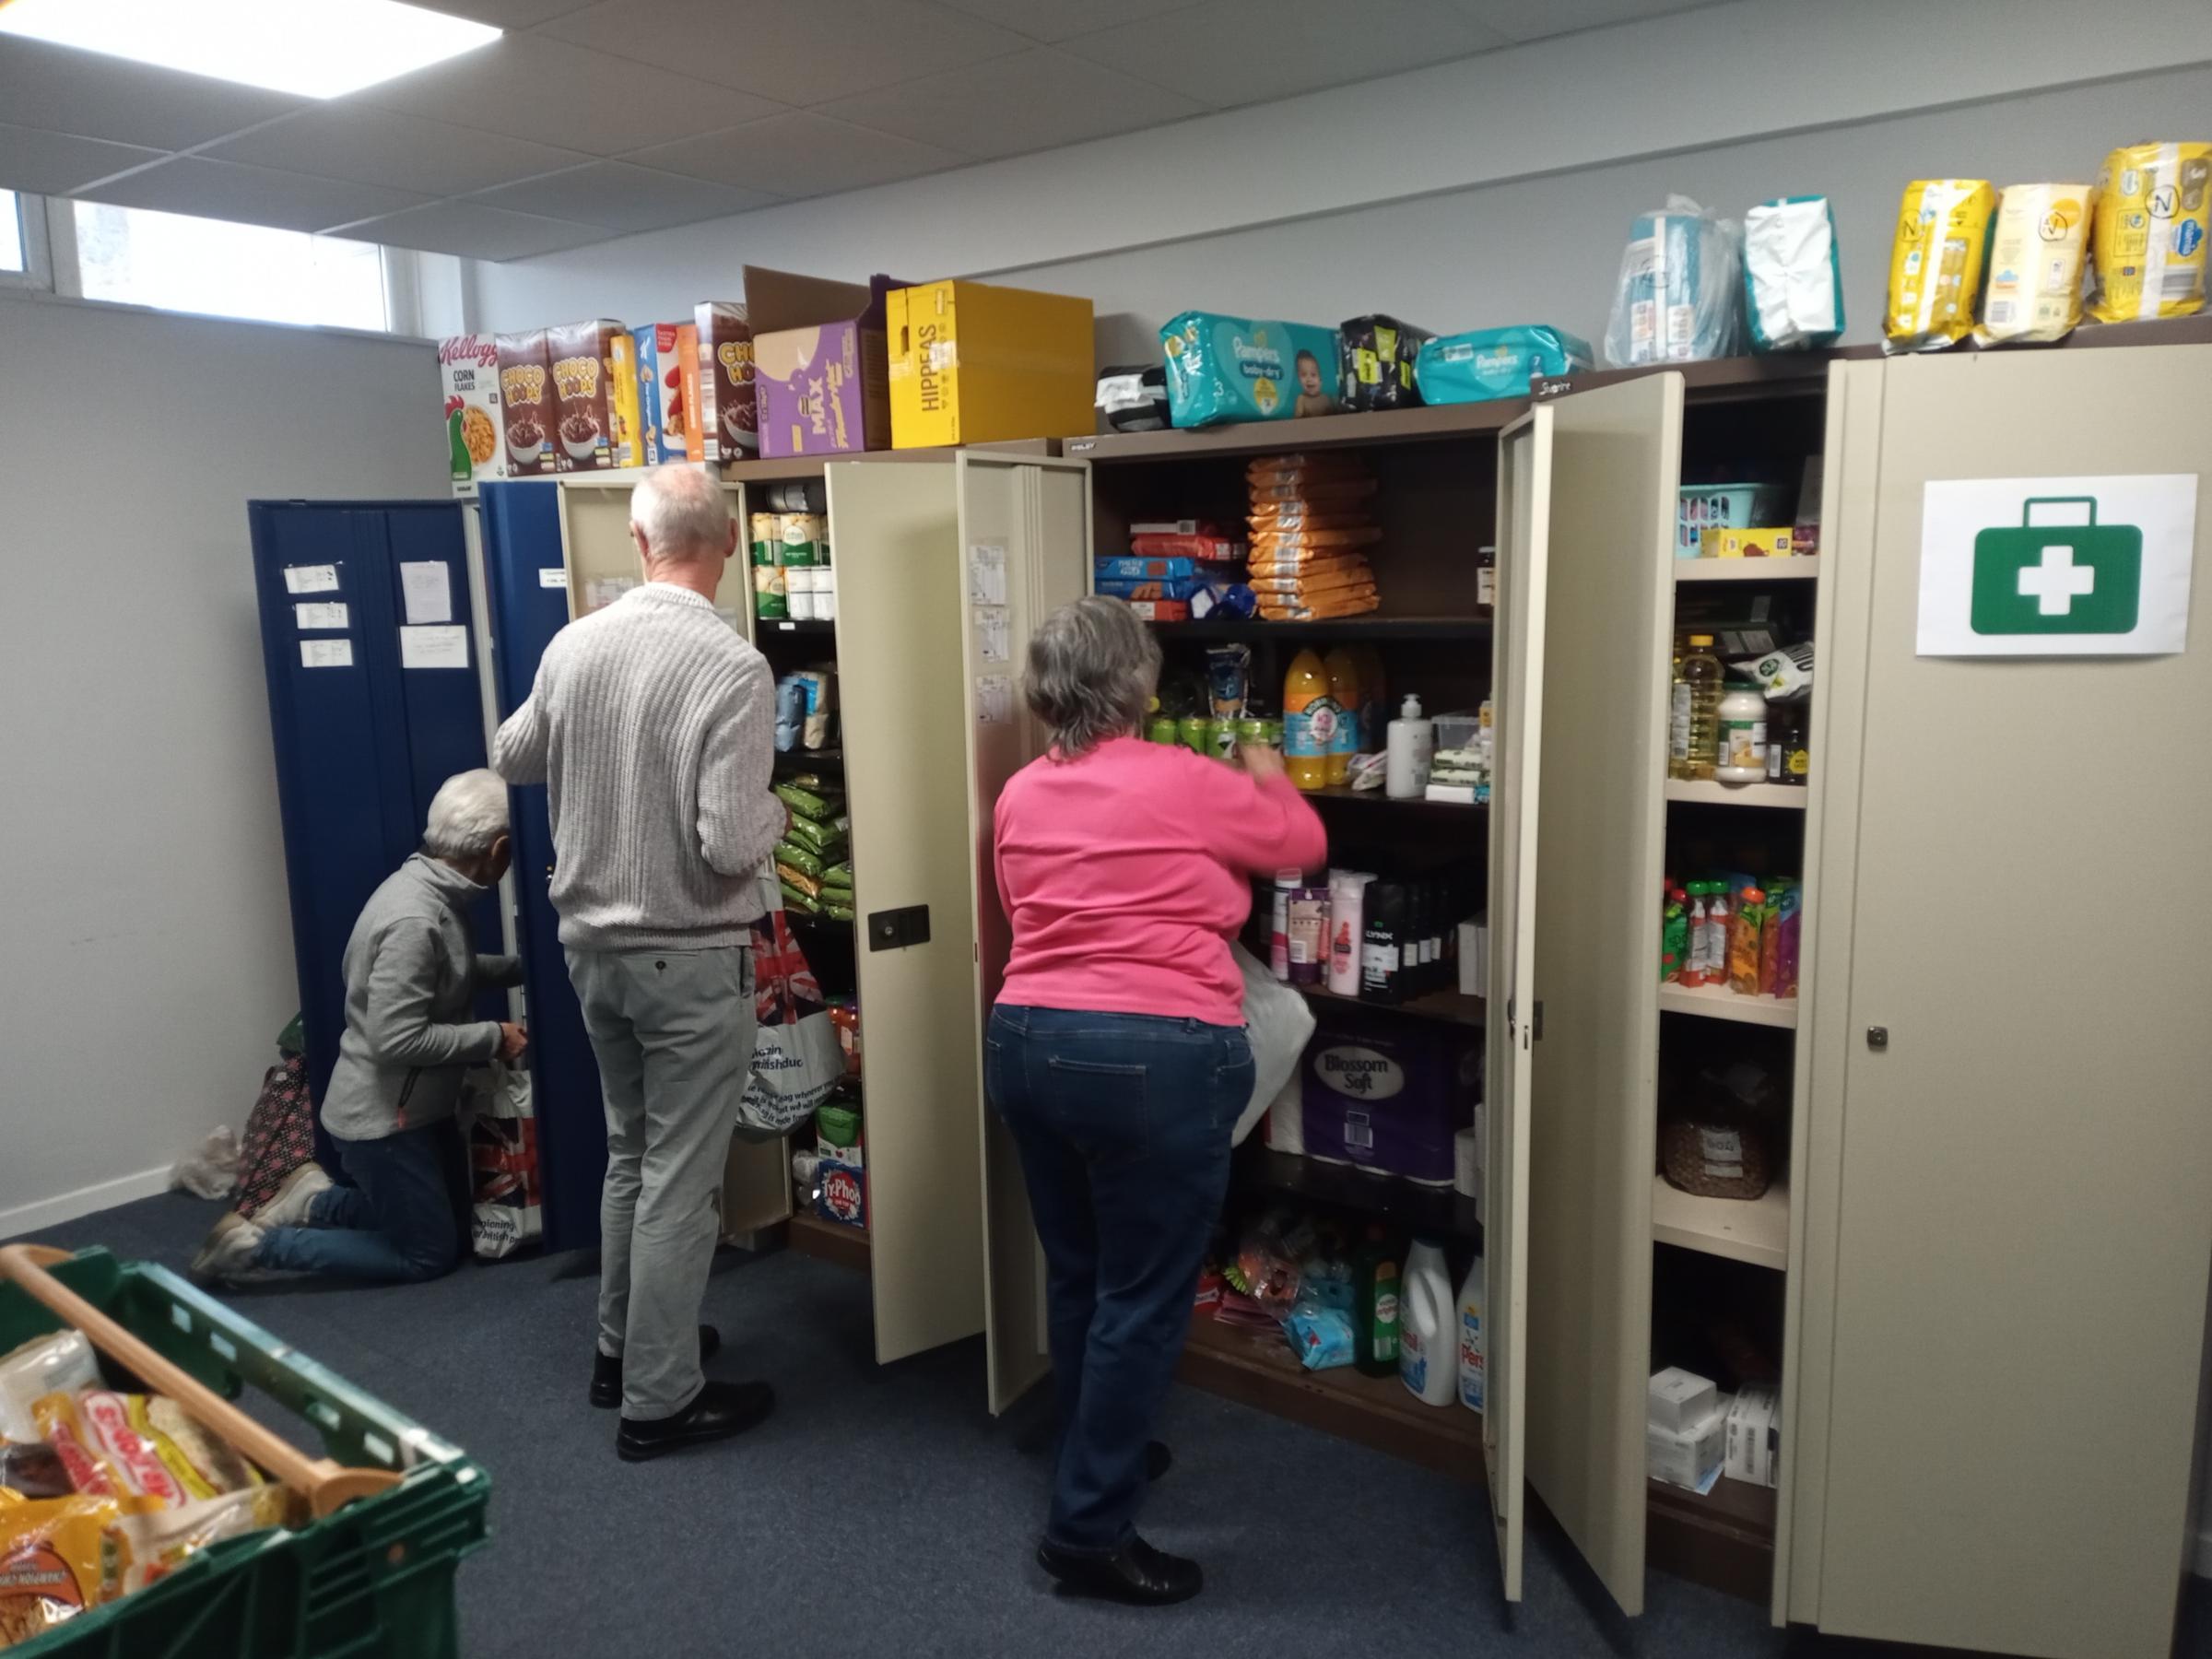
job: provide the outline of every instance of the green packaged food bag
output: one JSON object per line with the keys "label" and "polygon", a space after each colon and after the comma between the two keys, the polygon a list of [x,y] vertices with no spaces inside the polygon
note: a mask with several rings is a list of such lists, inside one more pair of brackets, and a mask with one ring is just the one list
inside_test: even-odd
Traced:
{"label": "green packaged food bag", "polygon": [[860,1144],[861,1120],[859,1112],[850,1107],[826,1105],[817,1110],[816,1122],[818,1141],[824,1147],[845,1148],[856,1147]]}
{"label": "green packaged food bag", "polygon": [[773,786],[773,793],[798,817],[825,823],[836,816],[835,809],[829,799],[790,782],[781,782]]}
{"label": "green packaged food bag", "polygon": [[773,856],[778,865],[790,866],[819,881],[824,876],[824,865],[818,855],[789,840],[777,841],[773,850]]}

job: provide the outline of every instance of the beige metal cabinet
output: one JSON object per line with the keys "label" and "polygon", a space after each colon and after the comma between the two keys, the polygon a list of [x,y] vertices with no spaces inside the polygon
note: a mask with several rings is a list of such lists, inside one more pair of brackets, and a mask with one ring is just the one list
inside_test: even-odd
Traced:
{"label": "beige metal cabinet", "polygon": [[1818,948],[1825,1021],[1812,1070],[1818,1139],[1804,1242],[1807,1263],[1788,1614],[1829,1631],[2070,1659],[2149,1659],[2168,1653],[2183,1553],[2212,1230],[2211,878],[2205,824],[2211,814],[2212,535],[2198,500],[2188,650],[2159,657],[1947,657],[1916,655],[1924,486],[1937,479],[2212,474],[2212,426],[2202,410],[2212,345],[1852,363],[1838,370],[1842,425],[1838,588],[1824,853],[1830,922]]}

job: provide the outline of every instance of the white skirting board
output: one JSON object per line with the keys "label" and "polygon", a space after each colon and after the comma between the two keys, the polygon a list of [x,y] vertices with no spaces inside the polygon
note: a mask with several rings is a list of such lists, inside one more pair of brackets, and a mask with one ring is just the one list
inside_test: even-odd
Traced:
{"label": "white skirting board", "polygon": [[122,1204],[160,1194],[170,1188],[170,1166],[166,1165],[86,1186],[51,1198],[0,1211],[0,1241],[19,1236],[33,1236],[41,1228],[62,1224]]}

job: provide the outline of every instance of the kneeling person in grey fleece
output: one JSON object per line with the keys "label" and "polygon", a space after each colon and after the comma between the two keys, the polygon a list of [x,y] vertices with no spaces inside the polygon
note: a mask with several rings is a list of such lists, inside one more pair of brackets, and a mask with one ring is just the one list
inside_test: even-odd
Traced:
{"label": "kneeling person in grey fleece", "polygon": [[549,894],[602,1082],[609,1153],[602,1195],[598,1340],[590,1399],[621,1410],[617,1453],[632,1461],[740,1432],[766,1416],[773,1402],[766,1384],[706,1382],[700,1365],[718,1339],[698,1322],[717,1231],[716,1198],[755,1042],[750,927],[763,913],[759,872],[787,818],[771,791],[773,677],[765,659],[715,612],[713,598],[738,535],[720,485],[700,469],[671,465],[653,471],[631,495],[630,528],[645,582],[561,630],[544,653],[530,698],[499,730],[492,762],[514,784],[546,782],[556,856]]}
{"label": "kneeling person in grey fleece", "polygon": [[497,773],[482,769],[449,778],[431,802],[423,847],[381,885],[361,911],[345,951],[346,1027],[321,1113],[352,1185],[338,1186],[313,1162],[294,1172],[252,1220],[231,1212],[216,1224],[191,1269],[205,1283],[276,1271],[308,1272],[371,1281],[418,1281],[438,1277],[456,1266],[466,1246],[470,1208],[468,1162],[455,1115],[467,1066],[521,1056],[527,1038],[520,1025],[473,1018],[470,1006],[482,988],[520,983],[516,958],[476,955],[467,911],[506,872],[510,856],[507,786]]}

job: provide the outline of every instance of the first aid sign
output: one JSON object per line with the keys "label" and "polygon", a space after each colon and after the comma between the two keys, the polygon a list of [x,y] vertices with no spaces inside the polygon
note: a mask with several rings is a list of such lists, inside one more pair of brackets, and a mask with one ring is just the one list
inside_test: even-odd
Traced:
{"label": "first aid sign", "polygon": [[2196,476],[2184,474],[1933,481],[1924,485],[1917,651],[1920,655],[2138,655],[2179,653],[2185,648],[2195,524]]}

